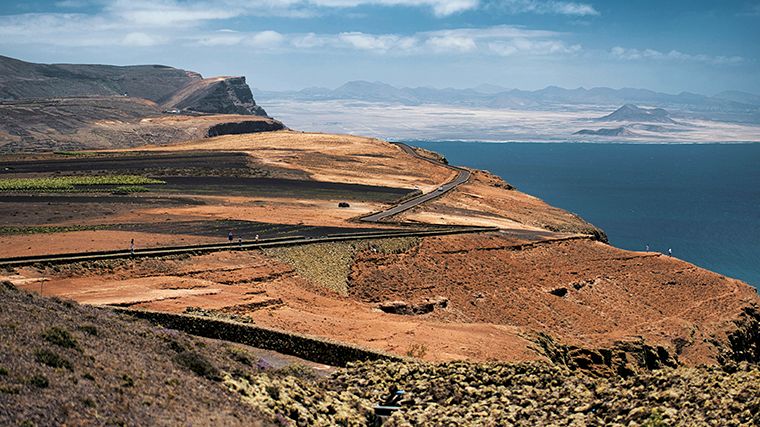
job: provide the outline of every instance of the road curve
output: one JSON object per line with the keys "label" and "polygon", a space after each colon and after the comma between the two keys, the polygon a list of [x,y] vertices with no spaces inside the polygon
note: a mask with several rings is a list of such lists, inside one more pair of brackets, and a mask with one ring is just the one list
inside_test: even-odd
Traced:
{"label": "road curve", "polygon": [[383,211],[371,214],[367,216],[360,218],[361,221],[368,222],[379,222],[385,219],[401,213],[442,195],[462,184],[468,181],[471,176],[471,172],[466,169],[443,164],[432,159],[419,155],[413,148],[406,144],[398,142],[393,142],[405,152],[415,157],[439,166],[444,166],[450,169],[458,172],[457,176],[452,180],[442,185],[435,190],[431,192],[414,197]]}
{"label": "road curve", "polygon": [[[348,233],[336,235],[329,235],[318,238],[310,238],[301,236],[267,239],[237,243],[229,243],[150,248],[136,251],[134,255],[124,250],[88,252],[15,257],[0,259],[0,267],[8,268],[39,263],[64,263],[90,261],[109,259],[141,257],[156,257],[181,254],[239,250],[259,249],[269,247],[285,246],[342,241],[397,237],[417,237],[494,231],[498,231],[498,227],[462,226],[439,226],[439,229],[389,230],[379,230],[375,232]],[[361,221],[376,223],[410,209],[444,194],[469,180],[471,173],[466,169],[444,164],[416,153],[413,148],[403,143],[395,142],[407,154],[440,166],[444,166],[457,172],[457,176],[434,191],[408,199],[386,210],[360,218]]]}

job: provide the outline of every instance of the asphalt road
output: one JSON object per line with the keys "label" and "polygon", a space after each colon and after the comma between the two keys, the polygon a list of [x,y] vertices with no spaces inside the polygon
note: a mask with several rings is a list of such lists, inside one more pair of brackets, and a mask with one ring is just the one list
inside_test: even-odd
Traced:
{"label": "asphalt road", "polygon": [[138,257],[154,257],[185,254],[194,254],[235,250],[246,250],[319,243],[332,242],[399,237],[418,237],[499,231],[496,227],[476,227],[449,227],[444,229],[424,230],[379,230],[375,232],[360,232],[348,234],[335,234],[316,238],[297,236],[255,240],[249,240],[241,242],[149,248],[145,249],[138,248],[132,256],[128,250],[103,251],[16,257],[0,259],[0,267],[5,268],[44,263],[52,264]]}
{"label": "asphalt road", "polygon": [[408,154],[420,159],[433,163],[437,165],[442,165],[450,169],[458,172],[457,176],[452,180],[442,185],[434,191],[411,198],[386,210],[363,217],[361,220],[367,222],[379,222],[385,219],[401,213],[444,194],[469,180],[471,173],[466,169],[443,164],[418,154],[409,146],[403,143],[396,142],[395,144]]}

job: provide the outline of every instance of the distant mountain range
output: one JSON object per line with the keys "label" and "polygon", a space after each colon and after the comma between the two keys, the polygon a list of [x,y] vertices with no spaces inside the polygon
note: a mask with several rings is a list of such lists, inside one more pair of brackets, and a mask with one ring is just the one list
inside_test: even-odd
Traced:
{"label": "distant mountain range", "polygon": [[566,109],[575,106],[596,106],[605,107],[632,104],[662,107],[673,111],[675,116],[702,119],[751,123],[760,123],[760,96],[743,92],[731,91],[709,96],[686,92],[678,94],[669,94],[643,89],[624,88],[614,89],[605,87],[568,89],[552,86],[534,91],[508,89],[492,85],[482,85],[468,89],[416,87],[412,88],[406,87],[400,88],[381,82],[351,81],[335,89],[314,87],[296,91],[268,91],[255,89],[259,101],[286,100],[313,101],[338,100],[351,100],[409,105],[435,104],[485,108],[536,109]]}

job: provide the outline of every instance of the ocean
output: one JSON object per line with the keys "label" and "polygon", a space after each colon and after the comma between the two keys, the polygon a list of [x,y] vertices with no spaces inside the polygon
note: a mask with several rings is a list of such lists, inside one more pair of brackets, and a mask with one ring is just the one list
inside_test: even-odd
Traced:
{"label": "ocean", "polygon": [[760,144],[618,144],[580,143],[510,143],[403,141],[409,144],[442,153],[453,164],[488,170],[500,176],[522,191],[541,198],[550,204],[573,212],[606,231],[611,244],[624,249],[643,250],[649,245],[650,250],[664,252],[671,248],[674,256],[721,274],[743,280],[756,288],[760,287]]}

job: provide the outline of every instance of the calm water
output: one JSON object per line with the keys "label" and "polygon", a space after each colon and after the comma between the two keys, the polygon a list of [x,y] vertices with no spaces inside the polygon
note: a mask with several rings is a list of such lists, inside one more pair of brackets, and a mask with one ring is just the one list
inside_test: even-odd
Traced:
{"label": "calm water", "polygon": [[635,144],[525,143],[429,142],[412,141],[408,143],[444,154],[453,163],[491,171],[523,191],[542,198],[548,203],[576,213],[606,231],[612,244],[627,249],[642,251],[648,243],[651,250],[664,252],[671,247],[675,256],[719,273],[744,280],[758,288],[760,284],[760,144],[651,145]]}

